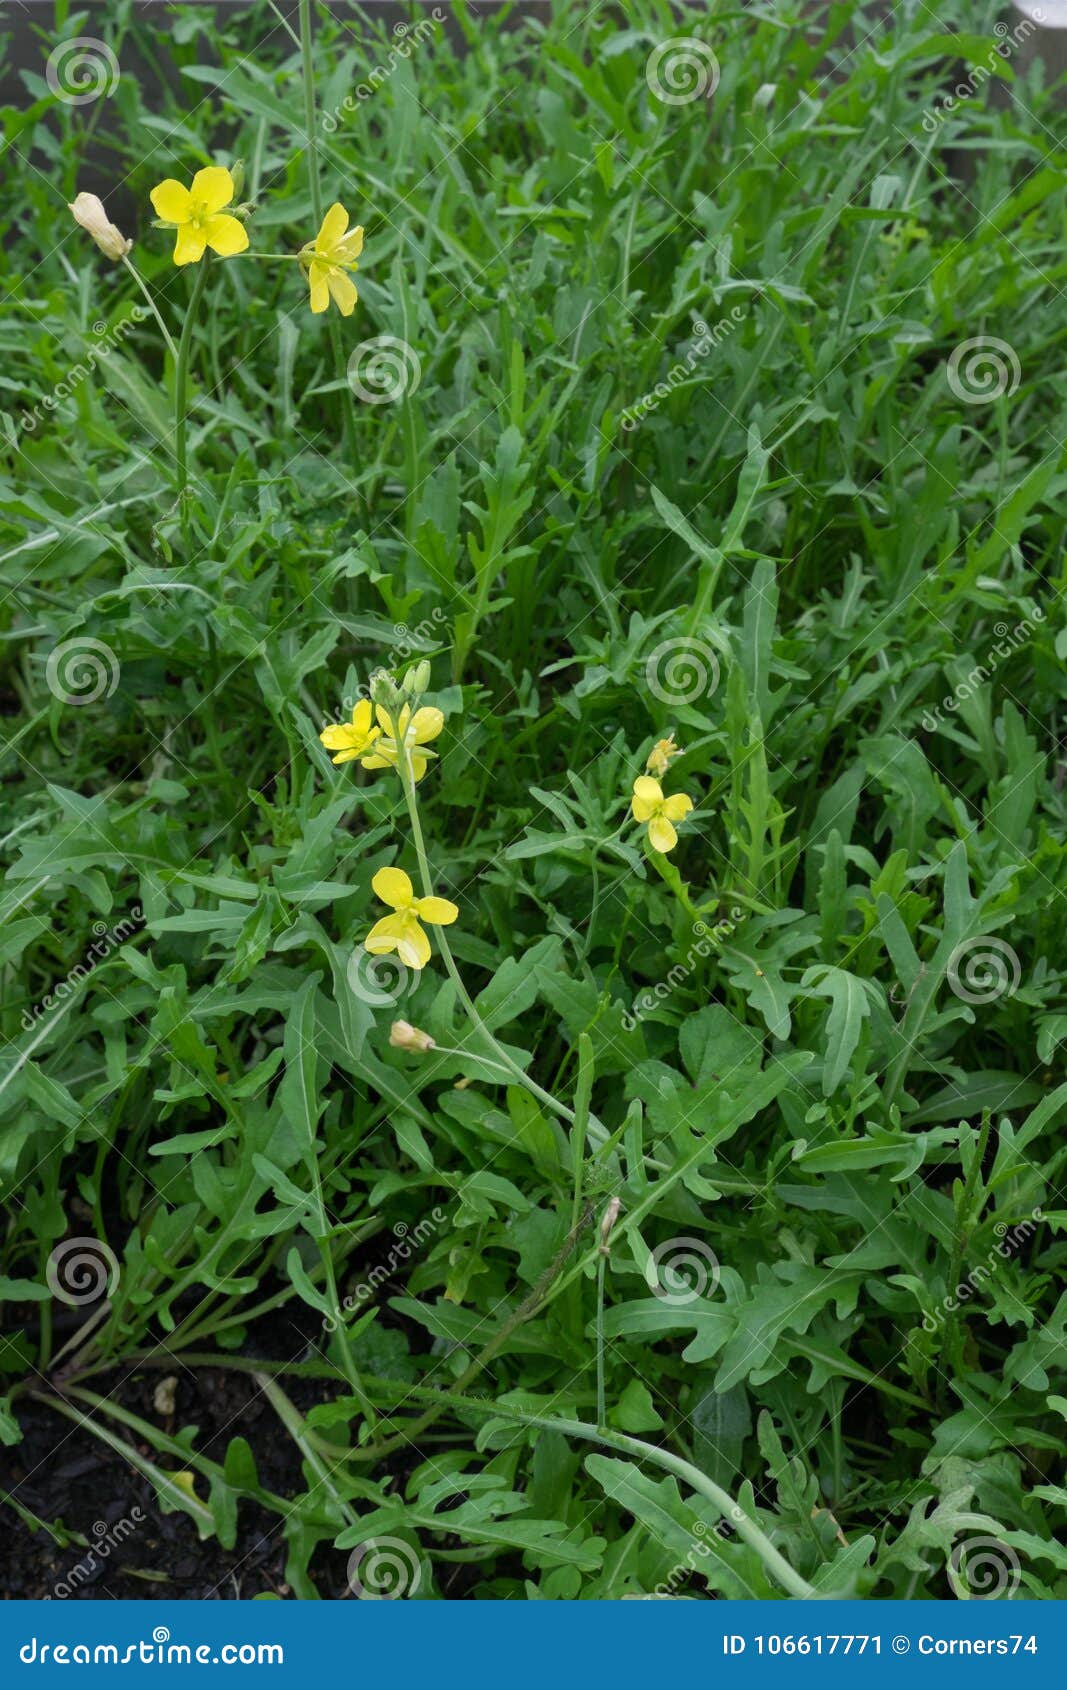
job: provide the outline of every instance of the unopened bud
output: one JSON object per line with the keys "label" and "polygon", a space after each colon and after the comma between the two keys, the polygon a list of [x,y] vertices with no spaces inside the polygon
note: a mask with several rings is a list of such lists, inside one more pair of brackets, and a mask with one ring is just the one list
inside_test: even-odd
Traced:
{"label": "unopened bud", "polygon": [[613,1197],[608,1204],[600,1223],[600,1240],[599,1249],[601,1254],[606,1255],[610,1252],[610,1239],[612,1231],[618,1219],[621,1209],[621,1200],[617,1197]]}
{"label": "unopened bud", "polygon": [[675,744],[673,732],[665,738],[658,740],[652,749],[646,761],[646,770],[654,776],[659,777],[666,773],[672,758],[680,754],[681,748]]}
{"label": "unopened bud", "polygon": [[420,695],[425,692],[429,685],[431,673],[429,660],[423,660],[407,670],[403,682],[403,692],[410,697]]}
{"label": "unopened bud", "polygon": [[405,1021],[401,1020],[392,1023],[389,1043],[394,1047],[422,1053],[435,1048],[435,1041],[429,1034]]}
{"label": "unopened bud", "polygon": [[132,244],[107,217],[103,204],[97,195],[80,192],[68,208],[79,225],[88,232],[100,250],[111,260],[118,261],[130,251]]}
{"label": "unopened bud", "polygon": [[238,159],[230,168],[230,174],[233,185],[233,191],[232,200],[235,202],[240,200],[245,178],[245,169],[244,160]]}
{"label": "unopened bud", "polygon": [[395,712],[404,702],[403,694],[386,670],[377,670],[370,677],[368,685],[369,694],[374,703],[381,705],[391,712]]}

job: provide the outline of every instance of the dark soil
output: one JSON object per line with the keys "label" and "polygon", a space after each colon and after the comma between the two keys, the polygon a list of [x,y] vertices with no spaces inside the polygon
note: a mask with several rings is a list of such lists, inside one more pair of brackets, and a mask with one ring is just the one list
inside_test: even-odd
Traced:
{"label": "dark soil", "polygon": [[[105,1444],[40,1403],[21,1398],[17,1408],[24,1441],[0,1453],[0,1596],[4,1599],[248,1599],[265,1594],[290,1596],[284,1573],[287,1546],[279,1516],[247,1503],[239,1505],[237,1545],[227,1552],[213,1537],[201,1543],[194,1522],[182,1512],[162,1514],[152,1485]],[[244,1434],[253,1445],[263,1486],[284,1497],[305,1491],[296,1448],[250,1374],[205,1370],[195,1374],[176,1364],[175,1411],[168,1419],[160,1415],[153,1396],[166,1374],[157,1368],[93,1380],[94,1389],[173,1435],[192,1424],[198,1427],[197,1448],[221,1462],[230,1438]],[[323,1598],[347,1597],[346,1555],[323,1546],[311,1568]],[[88,1541],[60,1547],[46,1529],[35,1529],[11,1507],[11,1498],[47,1524],[81,1534]],[[289,1380],[285,1389],[297,1406],[305,1410],[328,1394],[329,1386]]]}

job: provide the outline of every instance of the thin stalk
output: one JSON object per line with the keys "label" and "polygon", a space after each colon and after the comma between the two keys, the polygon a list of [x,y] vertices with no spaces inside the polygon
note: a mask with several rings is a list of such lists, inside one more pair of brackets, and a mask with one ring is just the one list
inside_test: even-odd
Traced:
{"label": "thin stalk", "polygon": [[[523,1086],[570,1125],[574,1125],[575,1115],[569,1108],[537,1084],[510,1056],[498,1042],[483,1021],[467,989],[453,957],[443,929],[437,928],[436,935],[443,962],[469,1019],[498,1064],[503,1067],[515,1082]],[[399,770],[410,821],[424,896],[435,896],[434,888],[419,817],[410,748],[403,743]]]}
{"label": "thin stalk", "polygon": [[178,360],[178,349],[144,279],[127,255],[123,255],[121,261],[132,277],[147,302],[148,306],[158,325],[176,368]]}
{"label": "thin stalk", "polygon": [[308,1152],[307,1165],[313,1188],[313,1196],[319,1223],[319,1235],[316,1239],[323,1268],[326,1293],[339,1344],[343,1369],[353,1392],[372,1428],[376,1423],[375,1411],[364,1391],[361,1378],[351,1353],[341,1307],[330,1241],[327,1235],[325,1204],[316,1146],[313,1141]]}
{"label": "thin stalk", "polygon": [[177,352],[175,386],[175,446],[178,499],[184,501],[188,480],[187,449],[187,399],[188,375],[193,329],[205,283],[209,260],[206,251],[198,266]]}
{"label": "thin stalk", "polygon": [[598,1259],[597,1276],[596,1355],[597,1426],[603,1429],[607,1425],[606,1406],[604,1324],[605,1281],[608,1256],[606,1250],[602,1249]]}
{"label": "thin stalk", "polygon": [[586,1143],[594,1068],[592,1043],[587,1033],[579,1034],[578,1045],[579,1073],[575,1096],[575,1111],[571,1137],[573,1188],[571,1223],[572,1228],[576,1225],[581,1211]]}

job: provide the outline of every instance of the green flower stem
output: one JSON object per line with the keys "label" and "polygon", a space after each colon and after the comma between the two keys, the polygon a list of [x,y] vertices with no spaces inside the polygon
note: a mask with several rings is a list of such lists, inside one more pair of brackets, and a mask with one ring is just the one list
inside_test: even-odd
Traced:
{"label": "green flower stem", "polygon": [[188,373],[193,331],[206,278],[209,260],[206,252],[197,267],[190,300],[183,325],[176,361],[175,394],[175,446],[178,498],[183,501],[188,482],[187,443],[187,403]]}
{"label": "green flower stem", "polygon": [[[499,1066],[503,1067],[515,1082],[523,1086],[570,1125],[574,1125],[575,1115],[571,1110],[530,1078],[499,1043],[483,1021],[463,981],[442,928],[437,928],[436,937],[446,969],[469,1019]],[[400,774],[411,825],[424,896],[436,896],[420,823],[410,749],[402,744]]]}
{"label": "green flower stem", "polygon": [[310,0],[299,0],[299,20],[305,129],[309,166],[309,182],[313,215],[317,229],[322,220],[322,199],[318,157],[313,48]]}
{"label": "green flower stem", "polygon": [[[471,1053],[457,1048],[442,1046],[435,1043],[431,1049],[439,1055],[451,1056],[469,1060]],[[492,1067],[509,1077],[508,1072],[500,1063],[484,1057],[476,1058],[488,1066]]]}
{"label": "green flower stem", "polygon": [[148,306],[158,325],[176,368],[178,360],[178,349],[157,307],[154,299],[144,279],[127,255],[123,255],[121,261],[132,277],[147,302]]}
{"label": "green flower stem", "polygon": [[596,1359],[596,1381],[597,1425],[603,1430],[607,1424],[605,1370],[604,1327],[605,1282],[608,1255],[607,1250],[602,1246],[599,1254],[597,1268]]}

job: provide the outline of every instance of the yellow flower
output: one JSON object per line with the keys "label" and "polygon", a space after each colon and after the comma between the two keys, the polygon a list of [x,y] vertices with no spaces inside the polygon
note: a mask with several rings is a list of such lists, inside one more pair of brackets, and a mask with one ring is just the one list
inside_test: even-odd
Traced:
{"label": "yellow flower", "polygon": [[365,949],[373,955],[381,955],[396,950],[403,965],[420,970],[431,957],[431,944],[420,923],[420,919],[433,925],[447,925],[455,922],[459,913],[457,906],[449,900],[432,896],[416,898],[411,880],[405,872],[396,868],[382,868],[371,880],[374,891],[395,913],[379,920],[371,930],[364,942]]}
{"label": "yellow flower", "polygon": [[396,722],[383,705],[377,706],[376,715],[384,737],[378,740],[371,755],[363,758],[362,766],[367,770],[388,767],[399,768],[402,752],[406,752],[416,782],[426,773],[428,760],[437,754],[422,749],[442,732],[444,721],[443,713],[436,707],[423,707],[412,713],[409,705],[404,704]]}
{"label": "yellow flower", "polygon": [[646,775],[636,778],[633,787],[632,814],[639,823],[647,823],[649,841],[653,849],[661,853],[672,851],[679,837],[673,823],[684,818],[693,807],[692,801],[685,794],[675,794],[665,798],[658,782]]}
{"label": "yellow flower", "polygon": [[310,309],[317,314],[326,310],[331,296],[345,318],[352,314],[358,298],[357,289],[346,272],[358,268],[356,261],[362,252],[364,232],[361,225],[346,235],[349,220],[347,210],[336,201],[326,213],[315,240],[306,244],[300,252],[300,261],[306,272],[310,290]]}
{"label": "yellow flower", "polygon": [[681,753],[681,748],[674,742],[673,731],[668,737],[657,741],[650,752],[646,762],[646,770],[653,776],[660,777],[666,773],[671,759]]}
{"label": "yellow flower", "polygon": [[161,221],[176,230],[176,241],[173,255],[174,263],[180,266],[201,260],[207,246],[224,258],[246,251],[249,244],[248,234],[243,224],[236,216],[223,214],[234,198],[235,189],[230,170],[213,165],[197,172],[189,189],[174,179],[166,179],[150,192],[151,201]]}
{"label": "yellow flower", "polygon": [[331,759],[336,766],[354,759],[363,753],[379,738],[381,730],[372,724],[372,707],[369,699],[362,699],[353,708],[351,723],[328,725],[320,734],[320,741],[327,750],[338,753]]}

